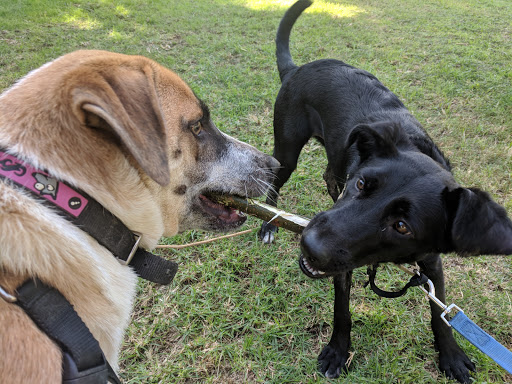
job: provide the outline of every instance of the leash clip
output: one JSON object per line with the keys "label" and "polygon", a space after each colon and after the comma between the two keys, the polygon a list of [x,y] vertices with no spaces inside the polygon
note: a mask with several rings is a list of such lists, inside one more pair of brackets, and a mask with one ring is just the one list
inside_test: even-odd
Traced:
{"label": "leash clip", "polygon": [[[432,281],[429,278],[426,283],[430,289],[426,290],[422,285],[418,286],[427,296],[430,300],[442,309],[443,311],[440,316],[443,321],[451,328],[450,322],[446,319],[446,315],[450,313],[454,309],[460,312],[465,313],[462,309],[453,303],[448,306],[446,305],[440,300],[436,296],[435,287]],[[420,275],[419,269],[416,264],[416,267],[412,272],[400,265],[396,265],[401,269],[409,274],[413,274]]]}
{"label": "leash clip", "polygon": [[126,260],[119,259],[119,262],[123,265],[129,265],[133,258],[139,247],[139,244],[142,238],[142,234],[138,232],[133,232],[133,234],[136,239],[136,241],[131,251]]}
{"label": "leash clip", "polygon": [[447,306],[440,316],[443,321],[450,327],[451,327],[451,325],[449,321],[445,318],[446,315],[452,311],[452,309],[456,309],[459,312],[465,313],[464,312],[460,307],[453,303],[451,305]]}

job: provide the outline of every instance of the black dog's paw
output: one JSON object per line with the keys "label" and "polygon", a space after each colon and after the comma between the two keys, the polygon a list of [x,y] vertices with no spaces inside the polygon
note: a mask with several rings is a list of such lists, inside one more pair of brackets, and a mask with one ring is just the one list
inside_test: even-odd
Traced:
{"label": "black dog's paw", "polygon": [[453,349],[447,352],[441,353],[439,354],[440,366],[441,371],[448,377],[456,380],[462,383],[471,383],[470,375],[470,371],[475,371],[475,365],[471,361],[461,349],[457,347],[456,349]]}
{"label": "black dog's paw", "polygon": [[261,227],[260,231],[258,232],[260,240],[264,243],[266,244],[270,244],[274,242],[275,238],[274,234],[278,231],[278,228],[272,224],[268,223],[269,222],[264,222]]}
{"label": "black dog's paw", "polygon": [[328,344],[323,349],[318,358],[318,365],[319,371],[323,374],[328,378],[335,378],[339,377],[342,371],[347,371],[346,363],[349,356],[348,352],[343,352],[338,348],[333,347]]}

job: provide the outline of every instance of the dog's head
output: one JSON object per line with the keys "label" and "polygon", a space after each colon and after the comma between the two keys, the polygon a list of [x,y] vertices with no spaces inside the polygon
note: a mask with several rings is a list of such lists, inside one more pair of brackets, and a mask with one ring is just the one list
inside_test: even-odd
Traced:
{"label": "dog's head", "polygon": [[344,191],[332,208],[315,216],[304,231],[301,241],[302,255],[300,265],[305,274],[311,277],[325,277],[366,265],[382,262],[400,263],[418,261],[428,253],[455,252],[464,255],[495,254],[512,254],[512,224],[503,208],[493,201],[486,193],[474,188],[468,189],[459,186],[454,179],[446,162],[435,161],[442,155],[436,148],[422,148],[423,152],[419,152],[417,143],[412,144],[400,125],[388,123],[378,123],[356,127],[349,138],[349,145],[358,159],[350,170]]}
{"label": "dog's head", "polygon": [[209,110],[184,81],[173,72],[144,57],[123,55],[101,51],[78,51],[62,57],[34,72],[3,94],[1,114],[7,122],[0,136],[0,140],[24,155],[29,161],[48,169],[58,177],[83,189],[118,216],[131,229],[151,236],[172,235],[187,229],[225,230],[240,226],[246,218],[233,210],[214,203],[207,196],[211,192],[254,197],[264,193],[272,177],[272,169],[279,165],[276,160],[250,146],[220,132],[211,120]]}

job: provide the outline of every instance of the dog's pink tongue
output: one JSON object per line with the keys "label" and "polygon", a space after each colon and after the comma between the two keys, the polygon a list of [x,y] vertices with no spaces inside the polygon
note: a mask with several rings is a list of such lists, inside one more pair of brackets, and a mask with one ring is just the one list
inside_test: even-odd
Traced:
{"label": "dog's pink tongue", "polygon": [[227,222],[233,222],[238,221],[241,219],[241,215],[240,215],[234,210],[230,208],[231,209],[226,210],[219,215],[218,217]]}
{"label": "dog's pink tongue", "polygon": [[223,221],[229,223],[237,222],[245,219],[245,216],[238,213],[236,210],[214,202],[203,195],[199,195],[200,198],[208,212],[217,217]]}

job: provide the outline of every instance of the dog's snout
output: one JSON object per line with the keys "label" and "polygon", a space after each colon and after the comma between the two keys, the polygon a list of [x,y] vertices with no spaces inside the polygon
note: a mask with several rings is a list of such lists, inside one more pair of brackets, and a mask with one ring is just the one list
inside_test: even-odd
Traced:
{"label": "dog's snout", "polygon": [[276,173],[278,169],[281,165],[279,161],[273,157],[267,155],[266,158],[267,168],[271,169],[274,174]]}
{"label": "dog's snout", "polygon": [[257,165],[262,169],[267,171],[271,171],[274,174],[276,174],[278,170],[281,165],[280,165],[279,161],[272,156],[262,153],[258,151],[257,155],[256,160]]}
{"label": "dog's snout", "polygon": [[329,262],[329,253],[323,241],[321,236],[317,230],[313,228],[303,232],[303,235],[301,239],[301,249],[305,257],[311,262],[320,267],[320,266]]}
{"label": "dog's snout", "polygon": [[271,183],[275,177],[278,171],[280,164],[278,160],[271,156],[260,152],[256,162],[258,169],[255,170],[255,174],[258,179],[267,183]]}

